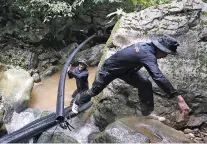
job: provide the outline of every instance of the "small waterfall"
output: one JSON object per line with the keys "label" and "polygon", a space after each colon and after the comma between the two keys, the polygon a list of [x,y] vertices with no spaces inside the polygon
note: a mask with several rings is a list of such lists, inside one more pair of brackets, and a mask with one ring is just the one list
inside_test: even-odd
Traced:
{"label": "small waterfall", "polygon": [[62,132],[69,136],[74,138],[75,139],[80,143],[88,143],[88,136],[92,133],[96,132],[100,132],[99,128],[95,126],[94,122],[94,118],[91,116],[89,119],[86,115],[88,114],[86,113],[84,114],[82,114],[68,121],[75,129],[74,129],[71,131],[67,129],[68,130],[65,130],[58,126],[56,130],[56,127],[51,128],[53,129],[47,130],[50,132],[54,132],[54,130],[57,132]]}
{"label": "small waterfall", "polygon": [[30,123],[40,117],[35,117],[35,115],[33,113],[29,112],[25,111],[27,112],[22,112],[19,114],[15,112],[14,112],[10,123],[6,124],[6,128],[9,134],[10,133],[11,133],[17,130]]}
{"label": "small waterfall", "polygon": [[[48,130],[48,132],[62,132],[66,135],[71,137],[75,139],[80,143],[88,143],[88,136],[92,133],[96,132],[100,132],[98,127],[96,127],[94,123],[94,119],[92,116],[88,117],[88,113],[86,112],[82,114],[81,114],[74,118],[67,121],[76,129],[74,129],[71,131],[67,129],[63,129],[58,125]],[[22,112],[19,114],[15,112],[14,112],[10,123],[6,124],[6,127],[8,131],[8,133],[11,133],[19,129],[37,119],[40,117],[40,113],[37,114],[33,109],[28,110],[30,111],[26,111]],[[28,143],[33,143],[33,139],[32,139],[28,141],[30,142]]]}

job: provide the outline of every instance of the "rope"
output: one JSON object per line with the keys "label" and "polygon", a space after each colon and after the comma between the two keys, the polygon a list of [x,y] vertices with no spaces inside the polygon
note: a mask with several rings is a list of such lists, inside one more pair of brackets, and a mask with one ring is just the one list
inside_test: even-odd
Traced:
{"label": "rope", "polygon": [[55,132],[58,126],[57,125],[51,136],[50,140],[50,142],[53,136],[54,136],[54,132]]}

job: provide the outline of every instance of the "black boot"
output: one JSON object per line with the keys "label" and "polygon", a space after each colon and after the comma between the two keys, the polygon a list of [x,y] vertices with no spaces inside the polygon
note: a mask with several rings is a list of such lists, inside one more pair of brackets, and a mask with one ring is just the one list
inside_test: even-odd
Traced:
{"label": "black boot", "polygon": [[147,116],[153,112],[154,108],[155,107],[151,104],[148,104],[141,102],[140,103],[141,112],[143,116]]}

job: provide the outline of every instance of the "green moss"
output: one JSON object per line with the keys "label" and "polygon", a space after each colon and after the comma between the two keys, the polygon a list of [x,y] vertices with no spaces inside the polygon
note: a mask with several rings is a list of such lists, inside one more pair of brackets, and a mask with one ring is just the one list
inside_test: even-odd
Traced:
{"label": "green moss", "polygon": [[174,22],[180,23],[179,22],[181,21],[178,19],[173,19],[169,21]]}
{"label": "green moss", "polygon": [[40,117],[44,117],[49,115],[50,114],[52,113],[48,111],[44,111],[42,112]]}
{"label": "green moss", "polygon": [[[112,41],[112,36],[119,28],[120,24],[120,20],[119,20],[114,27],[110,36],[106,43],[106,45],[105,45],[102,57],[98,66],[98,68],[100,68],[104,62],[107,52],[108,49]],[[102,91],[100,94],[93,99],[93,103],[96,104],[98,103],[99,99],[102,94]]]}
{"label": "green moss", "polygon": [[106,56],[107,50],[108,49],[110,44],[111,44],[112,40],[112,34],[114,34],[119,28],[120,24],[120,20],[119,20],[114,27],[110,36],[106,43],[106,45],[105,45],[103,54],[98,67],[99,69],[104,62]]}
{"label": "green moss", "polygon": [[144,35],[148,35],[148,32],[146,31],[144,31]]}

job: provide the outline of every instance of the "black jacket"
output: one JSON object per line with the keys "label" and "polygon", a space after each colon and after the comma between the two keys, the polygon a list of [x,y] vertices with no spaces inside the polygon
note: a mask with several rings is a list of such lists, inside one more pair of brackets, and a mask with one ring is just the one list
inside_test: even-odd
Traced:
{"label": "black jacket", "polygon": [[89,88],[88,83],[88,70],[86,70],[80,71],[78,67],[77,67],[72,71],[68,71],[68,75],[71,80],[73,77],[76,79],[76,83],[78,92],[80,92],[88,89]]}
{"label": "black jacket", "polygon": [[103,65],[104,68],[110,73],[114,73],[117,75],[123,75],[127,73],[140,70],[141,67],[144,67],[148,72],[152,78],[161,89],[165,92],[172,97],[178,96],[179,95],[177,90],[175,90],[169,81],[162,73],[159,68],[157,63],[157,59],[155,55],[155,51],[156,47],[151,43],[138,43],[130,46],[119,51],[107,59]]}

